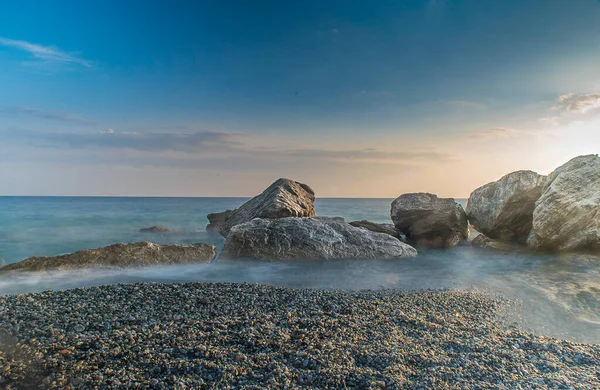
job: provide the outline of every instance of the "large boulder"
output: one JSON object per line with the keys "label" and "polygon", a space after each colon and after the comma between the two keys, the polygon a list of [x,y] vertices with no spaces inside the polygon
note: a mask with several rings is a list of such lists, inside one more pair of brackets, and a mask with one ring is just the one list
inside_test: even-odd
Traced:
{"label": "large boulder", "polygon": [[148,242],[135,242],[126,244],[120,243],[96,249],[89,249],[67,254],[49,257],[32,257],[17,263],[10,264],[0,268],[0,272],[16,270],[30,271],[59,270],[93,267],[131,267],[164,264],[207,263],[213,260],[216,255],[216,245],[202,243],[182,245],[184,244],[161,245]]}
{"label": "large boulder", "polygon": [[393,201],[391,207],[391,217],[396,228],[405,234],[410,243],[418,247],[451,248],[463,243],[468,237],[468,224],[466,215],[461,205],[456,202],[451,198],[438,198],[435,194],[423,193],[412,193],[402,195]]}
{"label": "large boulder", "polygon": [[248,201],[238,208],[232,211],[225,219],[219,227],[219,232],[226,237],[233,226],[247,222],[257,218],[273,219],[291,217],[312,217],[316,215],[314,208],[315,193],[308,185],[287,179],[281,178],[276,181],[267,188],[264,192]]}
{"label": "large boulder", "polygon": [[348,224],[341,218],[314,217],[306,218],[256,219],[249,222],[235,226],[229,232],[221,258],[238,258],[268,260],[353,259],[396,259],[417,256],[417,252],[414,248],[387,234],[374,232]]}
{"label": "large boulder", "polygon": [[359,221],[353,221],[348,223],[351,225],[357,227],[363,228],[371,231],[380,233],[384,233],[403,241],[407,238],[392,224],[388,223],[377,223],[365,220],[361,220]]}
{"label": "large boulder", "polygon": [[541,249],[562,251],[580,249],[600,249],[600,158],[596,155],[578,156],[558,168],[549,175],[541,197],[536,202],[533,217],[532,228],[527,242],[530,247]]}
{"label": "large boulder", "polygon": [[493,239],[504,241],[511,241],[524,243],[527,239],[531,228],[535,203],[540,196],[547,178],[532,171],[517,171],[504,176],[499,180],[485,185],[472,192],[467,203],[466,214],[471,224],[480,232]]}

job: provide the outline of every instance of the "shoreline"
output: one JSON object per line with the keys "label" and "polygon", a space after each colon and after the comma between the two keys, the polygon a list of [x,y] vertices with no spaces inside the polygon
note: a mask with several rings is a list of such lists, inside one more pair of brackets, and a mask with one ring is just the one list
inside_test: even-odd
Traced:
{"label": "shoreline", "polygon": [[276,388],[300,386],[308,388],[462,388],[562,387],[593,388],[600,378],[600,345],[575,343],[504,328],[499,320],[510,307],[510,301],[482,292],[459,290],[422,291],[372,290],[351,291],[295,289],[255,284],[193,282],[189,283],[143,283],[110,285],[0,297],[0,369],[1,385],[11,389],[31,387],[34,382],[49,388],[103,388],[137,386],[141,388],[225,388],[229,387]]}

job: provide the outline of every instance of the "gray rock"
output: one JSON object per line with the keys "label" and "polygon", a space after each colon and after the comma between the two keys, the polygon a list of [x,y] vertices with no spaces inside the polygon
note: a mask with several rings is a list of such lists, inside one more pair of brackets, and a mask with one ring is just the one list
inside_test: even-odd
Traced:
{"label": "gray rock", "polygon": [[216,245],[202,243],[183,245],[179,244],[165,245],[154,244],[149,242],[136,242],[127,244],[119,243],[101,248],[84,250],[68,254],[50,257],[32,257],[17,263],[10,264],[0,268],[0,272],[14,270],[35,271],[59,269],[59,270],[101,266],[122,267],[145,266],[159,264],[208,263],[216,256]]}
{"label": "gray rock", "polygon": [[393,201],[391,207],[391,217],[395,227],[407,237],[410,243],[418,247],[427,247],[448,248],[457,246],[468,238],[468,224],[465,212],[461,206],[451,198],[438,198],[435,194],[423,193],[412,193],[402,195]]}
{"label": "gray rock", "polygon": [[162,226],[156,225],[158,226],[153,226],[148,228],[144,228],[140,229],[140,232],[172,232],[172,230]]}
{"label": "gray rock", "polygon": [[341,218],[313,217],[306,218],[256,219],[233,227],[230,231],[221,256],[223,258],[240,258],[270,260],[337,259],[393,259],[417,256],[417,251],[407,244],[386,234],[373,232],[366,229],[355,227],[345,222]]}
{"label": "gray rock", "polygon": [[406,239],[405,235],[400,232],[393,224],[381,223],[377,223],[365,220],[355,221],[349,222],[350,225],[357,227],[363,228],[371,231],[380,233],[384,233],[396,238],[404,241]]}
{"label": "gray rock", "polygon": [[503,241],[511,241],[523,243],[527,240],[531,228],[535,203],[540,196],[547,178],[532,171],[518,171],[506,175],[496,182],[489,183],[473,191],[469,198],[466,210],[467,216],[470,222],[476,229],[490,238]]}
{"label": "gray rock", "polygon": [[287,179],[281,178],[276,181],[267,188],[264,192],[245,203],[237,209],[233,210],[230,215],[226,217],[219,229],[219,232],[226,237],[233,226],[253,220],[255,218],[264,218],[271,219],[291,217],[311,217],[316,215],[314,208],[314,204],[315,196],[314,192],[308,185]]}
{"label": "gray rock", "polygon": [[207,217],[210,223],[206,227],[206,231],[211,232],[209,231],[214,231],[218,232],[227,218],[228,218],[234,210],[225,210],[227,211],[208,214]]}
{"label": "gray rock", "polygon": [[5,266],[7,264],[3,258],[1,256],[0,258],[0,267]]}
{"label": "gray rock", "polygon": [[531,247],[539,249],[562,251],[581,249],[589,249],[596,250],[600,249],[600,158],[595,154],[576,157],[557,169],[549,175],[541,197],[536,202],[533,217],[532,228],[527,243]]}

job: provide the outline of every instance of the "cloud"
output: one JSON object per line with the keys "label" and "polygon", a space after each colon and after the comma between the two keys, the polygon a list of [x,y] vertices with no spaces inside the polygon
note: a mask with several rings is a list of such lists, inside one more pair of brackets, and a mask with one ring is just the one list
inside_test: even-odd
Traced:
{"label": "cloud", "polygon": [[0,105],[0,115],[18,115],[29,116],[44,119],[82,124],[96,125],[96,123],[72,114],[61,112],[50,111],[27,107],[11,106],[4,106]]}
{"label": "cloud", "polygon": [[518,130],[510,128],[497,127],[495,128],[491,128],[479,130],[472,132],[467,134],[467,139],[475,141],[485,141],[502,140],[518,138],[532,134],[526,131]]}
{"label": "cloud", "polygon": [[29,53],[36,58],[44,61],[68,64],[74,64],[90,68],[93,65],[88,61],[80,58],[73,54],[65,52],[50,46],[43,46],[25,41],[9,39],[10,38],[0,37],[0,45],[15,48]]}
{"label": "cloud", "polygon": [[153,133],[117,132],[110,128],[93,133],[69,132],[43,132],[21,129],[11,129],[7,137],[33,146],[53,148],[88,149],[128,149],[146,152],[159,152],[172,151],[192,153],[207,150],[222,151],[240,143],[233,138],[239,137],[239,134],[211,132],[179,133]]}
{"label": "cloud", "polygon": [[568,112],[573,113],[586,113],[589,111],[600,108],[600,93],[593,93],[579,94],[567,93],[559,96],[557,104],[554,107],[554,109],[562,109]]}
{"label": "cloud", "polygon": [[290,156],[309,158],[334,159],[338,160],[387,161],[397,162],[401,161],[408,162],[414,162],[431,160],[440,161],[449,161],[453,160],[454,156],[446,153],[431,151],[405,151],[393,152],[376,149],[351,149],[341,150],[319,149],[292,149],[285,150],[283,154]]}
{"label": "cloud", "polygon": [[[117,156],[111,163],[121,163],[126,160],[146,165],[151,161],[156,165],[181,166],[200,166],[221,161],[220,164],[231,165],[236,161],[255,160],[277,165],[284,161],[294,161],[294,164],[321,163],[376,163],[388,164],[420,165],[432,162],[450,162],[455,160],[455,156],[450,154],[427,149],[399,151],[390,151],[370,148],[356,149],[341,149],[285,147],[267,135],[256,135],[203,131],[188,133],[152,133],[120,132],[109,128],[94,132],[43,132],[26,129],[11,128],[0,133],[1,137],[7,142],[50,152],[53,149],[59,149],[61,154],[77,152],[98,153],[105,156]],[[118,152],[127,149],[127,153]]]}

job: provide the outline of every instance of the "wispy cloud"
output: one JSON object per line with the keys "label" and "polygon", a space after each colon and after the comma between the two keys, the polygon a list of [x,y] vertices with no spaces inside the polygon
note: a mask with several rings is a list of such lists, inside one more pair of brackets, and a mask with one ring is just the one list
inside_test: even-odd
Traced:
{"label": "wispy cloud", "polygon": [[191,153],[206,151],[223,151],[241,143],[235,139],[240,135],[227,133],[209,132],[181,133],[155,133],[117,132],[110,128],[96,132],[42,132],[23,129],[9,129],[7,136],[11,139],[34,146],[56,148],[85,149],[127,149],[145,152],[162,152],[171,151]]}
{"label": "wispy cloud", "polygon": [[45,46],[24,41],[11,39],[3,37],[0,37],[0,45],[15,48],[29,53],[34,57],[41,60],[50,62],[81,65],[88,68],[92,66],[91,62],[81,58],[74,54],[65,52],[51,46]]}
{"label": "wispy cloud", "polygon": [[51,111],[34,108],[17,106],[8,106],[0,105],[0,115],[11,115],[26,116],[49,120],[82,124],[95,125],[96,123],[76,115],[63,112]]}
{"label": "wispy cloud", "polygon": [[394,151],[394,152],[377,149],[368,148],[366,149],[347,149],[343,150],[319,149],[294,149],[286,150],[282,153],[289,156],[312,158],[320,158],[344,160],[396,161],[414,162],[431,160],[436,161],[449,161],[453,160],[454,156],[446,153],[426,150],[424,151]]}
{"label": "wispy cloud", "polygon": [[272,142],[268,136],[206,131],[187,133],[164,133],[120,132],[109,128],[95,132],[43,132],[26,129],[11,128],[0,134],[8,142],[14,142],[24,146],[69,151],[95,151],[117,152],[121,150],[128,150],[127,156],[132,157],[134,151],[141,160],[152,158],[159,166],[161,161],[169,165],[181,163],[187,165],[210,160],[224,161],[232,159],[237,161],[247,158],[264,161],[275,161],[290,160],[306,162],[369,163],[416,165],[453,161],[456,156],[442,152],[428,149],[391,151],[372,148],[357,149],[309,148],[287,148]]}
{"label": "wispy cloud", "polygon": [[559,96],[558,101],[554,107],[554,109],[563,109],[571,113],[586,113],[589,111],[600,108],[600,93],[591,93],[581,94],[567,93]]}
{"label": "wispy cloud", "polygon": [[467,134],[467,139],[474,141],[487,141],[504,140],[518,138],[531,135],[533,133],[525,131],[510,128],[496,127],[486,129],[478,130]]}

